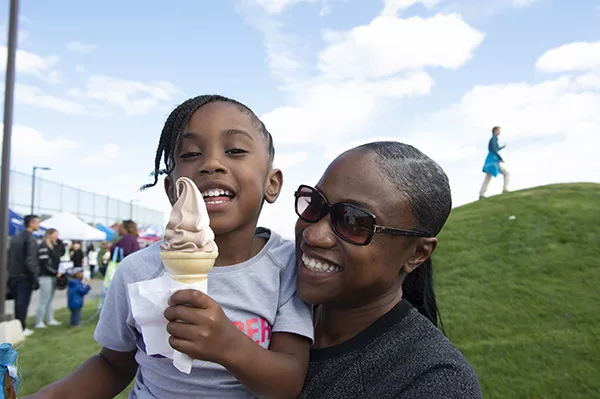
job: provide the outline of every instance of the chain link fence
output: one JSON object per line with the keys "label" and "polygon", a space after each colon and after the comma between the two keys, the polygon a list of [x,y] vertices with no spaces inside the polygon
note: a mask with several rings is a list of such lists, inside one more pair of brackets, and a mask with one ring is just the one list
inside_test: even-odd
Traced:
{"label": "chain link fence", "polygon": [[[164,213],[159,211],[136,205],[134,201],[128,202],[86,191],[63,184],[41,178],[36,175],[35,190],[34,213],[42,217],[49,216],[65,211],[75,214],[85,222],[93,224],[102,224],[108,226],[126,219],[132,219],[140,226],[162,226],[164,222]],[[31,213],[32,175],[11,170],[10,179],[9,206],[14,212],[24,215]]]}

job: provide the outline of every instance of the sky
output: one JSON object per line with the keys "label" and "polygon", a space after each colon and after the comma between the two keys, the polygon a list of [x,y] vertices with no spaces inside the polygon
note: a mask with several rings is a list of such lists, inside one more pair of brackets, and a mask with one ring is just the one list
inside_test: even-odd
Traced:
{"label": "sky", "polygon": [[[12,158],[12,169],[29,173],[33,165],[51,167],[44,178],[128,201],[135,198],[142,205],[168,212],[170,207],[161,185],[140,193],[138,188],[149,181],[161,129],[171,109],[186,99],[201,94],[220,94],[240,100],[254,110],[273,134],[277,153],[275,163],[284,173],[284,188],[277,202],[264,208],[260,223],[291,238],[294,226],[293,193],[300,183],[315,185],[330,161],[346,149],[373,140],[395,140],[412,144],[438,162],[449,175],[455,206],[475,201],[484,176],[481,171],[493,125],[502,125],[501,144],[506,144],[503,156],[512,175],[511,190],[559,182],[600,181],[600,0],[519,0],[198,0],[103,2],[21,0]],[[8,23],[8,1],[0,11],[0,29],[6,34]],[[490,195],[501,193],[502,180],[496,177],[490,187]],[[6,36],[1,51],[0,68],[5,69]]]}

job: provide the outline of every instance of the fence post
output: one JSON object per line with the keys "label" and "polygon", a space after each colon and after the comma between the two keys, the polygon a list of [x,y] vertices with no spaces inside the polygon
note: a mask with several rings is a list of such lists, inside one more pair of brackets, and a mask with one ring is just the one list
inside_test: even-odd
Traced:
{"label": "fence post", "polygon": [[64,201],[63,194],[64,184],[65,183],[61,182],[59,187],[59,195],[60,199],[59,206],[59,212],[63,212],[64,210]]}
{"label": "fence post", "polygon": [[80,209],[81,195],[81,190],[79,187],[77,190],[77,215],[80,219],[81,218],[80,213]]}

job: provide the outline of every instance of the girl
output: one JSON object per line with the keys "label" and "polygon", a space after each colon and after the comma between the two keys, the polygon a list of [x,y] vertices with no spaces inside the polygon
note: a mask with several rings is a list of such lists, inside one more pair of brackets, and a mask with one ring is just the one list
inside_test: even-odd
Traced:
{"label": "girl", "polygon": [[[171,113],[164,126],[155,160],[154,182],[146,187],[155,185],[161,172],[167,173],[164,183],[165,192],[172,204],[176,201],[175,183],[181,175],[192,179],[204,195],[220,256],[209,276],[208,295],[192,290],[179,291],[172,295],[165,316],[169,322],[170,346],[196,359],[190,375],[180,373],[172,364],[172,360],[146,355],[143,337],[137,329],[128,304],[127,284],[162,276],[164,272],[158,243],[127,257],[121,262],[110,286],[94,337],[103,348],[100,354],[90,359],[72,375],[43,390],[40,398],[113,398],[137,377],[130,398],[245,398],[264,397],[297,398],[303,384],[313,332],[310,308],[295,296],[295,267],[293,243],[266,229],[256,227],[264,201],[272,204],[278,197],[282,184],[282,172],[273,168],[274,149],[271,136],[264,125],[248,107],[234,100],[219,96],[201,96],[186,101]],[[161,170],[163,155],[165,164]]]}

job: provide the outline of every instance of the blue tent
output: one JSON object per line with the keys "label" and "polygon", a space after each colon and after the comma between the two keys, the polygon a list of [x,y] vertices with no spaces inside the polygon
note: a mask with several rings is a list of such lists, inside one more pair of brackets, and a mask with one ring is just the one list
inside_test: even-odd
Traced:
{"label": "blue tent", "polygon": [[117,238],[118,235],[117,234],[114,230],[109,227],[102,225],[103,224],[99,224],[95,227],[99,230],[105,233],[107,238],[105,239],[108,241],[112,241]]}
{"label": "blue tent", "polygon": [[[9,236],[13,236],[19,233],[24,230],[24,218],[10,209],[9,210]],[[34,233],[34,235],[43,236],[45,229],[40,226],[40,230]]]}

